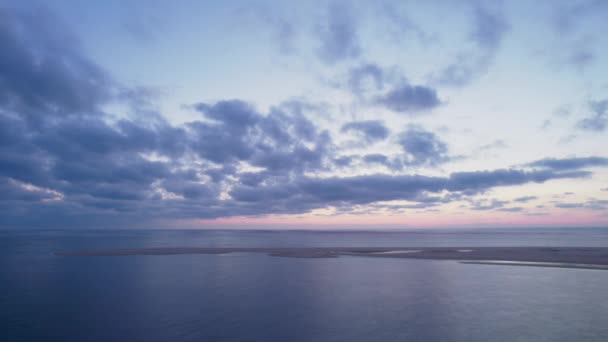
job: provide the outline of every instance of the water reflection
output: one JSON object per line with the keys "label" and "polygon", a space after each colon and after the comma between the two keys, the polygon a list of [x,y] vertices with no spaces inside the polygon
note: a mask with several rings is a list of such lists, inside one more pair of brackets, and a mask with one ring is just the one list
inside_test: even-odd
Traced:
{"label": "water reflection", "polygon": [[[604,296],[608,275],[607,271],[460,264],[453,261],[391,259],[353,256],[328,259],[301,259],[272,257],[260,254],[141,256],[115,257],[59,257],[49,254],[54,249],[177,246],[181,245],[218,246],[324,245],[393,245],[410,240],[410,235],[390,244],[384,237],[375,240],[369,236],[341,234],[292,234],[221,232],[166,232],[160,233],[122,232],[115,236],[93,232],[79,234],[64,232],[54,234],[5,236],[0,253],[0,326],[8,341],[106,341],[110,340],[185,341],[366,341],[374,340],[439,341],[603,341],[608,334],[608,301]],[[435,243],[435,238],[417,234],[415,245]],[[480,244],[490,238],[485,236],[466,245]],[[562,238],[548,236],[554,241]]]}

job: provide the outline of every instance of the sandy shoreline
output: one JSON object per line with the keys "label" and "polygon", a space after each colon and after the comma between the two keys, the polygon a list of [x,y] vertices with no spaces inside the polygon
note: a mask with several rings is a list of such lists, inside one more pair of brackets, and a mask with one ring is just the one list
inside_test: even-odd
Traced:
{"label": "sandy shoreline", "polygon": [[[505,264],[517,266],[532,266],[607,269],[596,265],[608,266],[608,247],[376,247],[327,247],[309,248],[305,247],[283,248],[215,248],[183,247],[173,247],[171,248],[137,248],[58,251],[53,254],[60,256],[121,256],[144,255],[210,254],[222,254],[243,252],[252,253],[260,253],[280,257],[313,258],[330,258],[342,256],[360,256],[382,258],[433,259],[436,260],[456,260],[474,263],[495,264]],[[552,263],[555,265],[529,264],[531,263]]]}
{"label": "sandy shoreline", "polygon": [[532,262],[510,261],[502,261],[488,260],[486,261],[480,260],[478,261],[461,261],[461,263],[466,264],[491,265],[514,266],[542,267],[557,268],[570,268],[581,269],[604,270],[608,270],[608,265],[590,264],[566,263],[542,262]]}

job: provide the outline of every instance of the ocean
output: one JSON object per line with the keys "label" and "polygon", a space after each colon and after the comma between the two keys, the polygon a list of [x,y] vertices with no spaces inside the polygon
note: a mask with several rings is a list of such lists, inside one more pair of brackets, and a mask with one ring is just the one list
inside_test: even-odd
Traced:
{"label": "ocean", "polygon": [[395,232],[255,231],[187,230],[0,230],[0,341],[386,341],[608,341],[608,271],[577,269],[464,264],[455,261],[372,258],[358,256],[318,259],[272,257],[264,254],[111,256],[55,256],[53,251],[105,248],[179,247],[374,247],[577,246],[608,246],[608,228],[507,228],[503,229],[418,230]]}

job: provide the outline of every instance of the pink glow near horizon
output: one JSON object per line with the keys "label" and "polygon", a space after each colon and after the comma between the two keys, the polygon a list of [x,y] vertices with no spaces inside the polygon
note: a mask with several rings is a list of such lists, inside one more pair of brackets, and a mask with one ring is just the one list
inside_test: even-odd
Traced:
{"label": "pink glow near horizon", "polygon": [[302,215],[270,215],[262,217],[235,217],[206,220],[194,220],[190,222],[196,225],[244,226],[253,225],[269,225],[273,226],[280,225],[300,225],[304,226],[313,225],[322,226],[326,225],[349,226],[394,226],[417,227],[466,226],[470,225],[479,226],[516,225],[520,226],[531,225],[550,225],[555,226],[578,225],[595,225],[608,224],[608,216],[603,213],[583,210],[576,212],[556,209],[546,215],[538,216],[532,216],[523,214],[487,212],[483,212],[477,216],[469,213],[434,213],[421,216],[420,214],[410,216],[404,215],[392,215],[388,216],[374,215],[351,215],[345,214],[337,216],[326,216],[306,214]]}

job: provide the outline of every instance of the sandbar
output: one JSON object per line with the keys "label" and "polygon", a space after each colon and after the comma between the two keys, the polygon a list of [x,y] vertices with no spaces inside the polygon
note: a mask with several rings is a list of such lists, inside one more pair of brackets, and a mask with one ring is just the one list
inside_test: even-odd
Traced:
{"label": "sandbar", "polygon": [[380,258],[428,259],[441,260],[455,260],[469,263],[518,266],[553,267],[608,269],[608,247],[473,247],[459,246],[457,247],[292,247],[288,248],[262,247],[182,247],[148,248],[98,249],[56,251],[54,254],[58,256],[113,256],[203,254],[252,253],[259,253],[279,257],[306,258],[333,258],[343,256],[354,256]]}

